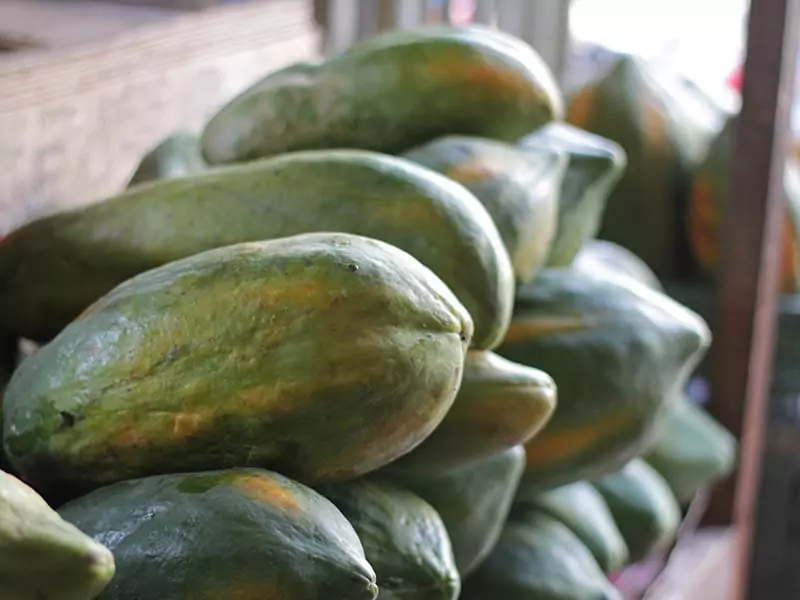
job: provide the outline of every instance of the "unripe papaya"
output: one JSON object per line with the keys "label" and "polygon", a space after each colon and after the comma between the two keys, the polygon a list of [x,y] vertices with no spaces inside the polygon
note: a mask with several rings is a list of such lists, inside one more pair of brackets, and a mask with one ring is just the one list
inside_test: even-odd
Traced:
{"label": "unripe papaya", "polygon": [[212,164],[239,162],[291,151],[343,147],[364,149],[396,154],[446,134],[466,134],[512,141],[563,114],[563,103],[555,79],[540,56],[527,44],[510,35],[482,26],[460,27],[436,26],[385,33],[360,43],[304,72],[268,77],[231,100],[208,122],[201,136],[204,156]]}
{"label": "unripe papaya", "polygon": [[571,269],[546,269],[530,284],[518,290],[514,316],[505,341],[497,352],[515,362],[537,366],[553,377],[558,389],[558,408],[542,431],[526,443],[528,463],[519,495],[538,494],[545,490],[581,480],[591,480],[617,470],[645,449],[669,407],[674,392],[680,389],[710,344],[710,333],[707,325],[698,315],[668,297],[630,278],[609,278],[582,273]]}
{"label": "unripe papaya", "polygon": [[566,156],[550,149],[530,150],[526,151],[513,145],[484,138],[468,136],[445,136],[404,153],[404,157],[443,174],[465,186],[483,203],[494,221],[511,258],[518,283],[527,283],[544,264],[549,253],[556,231],[560,189],[566,165]]}
{"label": "unripe papaya", "polygon": [[528,441],[545,426],[555,410],[557,393],[555,384],[550,376],[537,369],[509,361],[492,352],[472,350],[467,353],[462,382],[455,401],[442,422],[433,433],[411,452],[393,463],[388,468],[395,472],[433,473],[467,464],[491,456]]}
{"label": "unripe papaya", "polygon": [[384,241],[410,253],[442,279],[466,307],[475,322],[474,346],[488,350],[500,343],[512,311],[514,278],[509,256],[487,210],[465,188],[443,176],[403,159],[365,151],[336,150],[290,154],[244,165],[221,168],[195,176],[142,184],[106,201],[30,223],[0,241],[0,323],[30,339],[49,340],[94,301],[120,283],[144,271],[215,247],[321,231],[353,233]]}
{"label": "unripe papaya", "polygon": [[200,150],[199,136],[182,130],[169,135],[143,156],[129,182],[129,186],[160,179],[168,179],[190,175],[205,171],[207,167]]}
{"label": "unripe papaya", "polygon": [[617,244],[603,240],[593,240],[584,245],[572,263],[571,268],[577,271],[592,275],[602,274],[610,276],[622,276],[631,278],[655,290],[663,292],[664,288],[657,276],[638,256]]}
{"label": "unripe papaya", "polygon": [[0,600],[93,600],[108,584],[115,572],[114,558],[108,548],[93,540],[73,525],[64,520],[33,490],[15,477],[0,470]]}
{"label": "unripe papaya", "polygon": [[363,548],[352,526],[330,501],[311,489],[274,472],[257,469],[238,469],[146,477],[107,486],[60,507],[60,515],[112,549],[117,563],[117,574],[102,596],[102,600],[143,600],[148,599],[199,600],[279,598],[283,600],[305,600],[315,598],[334,598],[344,600],[373,600],[377,594],[374,570],[364,556]]}
{"label": "unripe papaya", "polygon": [[12,461],[25,478],[51,493],[79,492],[112,482],[152,474],[245,466],[269,466],[308,482],[348,479],[381,467],[417,446],[442,421],[457,392],[472,327],[469,315],[443,283],[410,255],[385,243],[353,235],[319,233],[215,249],[148,271],[116,287],[20,366],[8,386],[4,409],[4,443]]}

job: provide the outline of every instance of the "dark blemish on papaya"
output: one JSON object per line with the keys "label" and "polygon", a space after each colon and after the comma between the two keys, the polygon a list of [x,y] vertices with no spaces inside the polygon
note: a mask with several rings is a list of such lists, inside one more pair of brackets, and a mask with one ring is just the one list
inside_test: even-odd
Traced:
{"label": "dark blemish on papaya", "polygon": [[76,417],[72,413],[65,411],[60,411],[61,422],[60,429],[66,429],[74,427],[76,421]]}
{"label": "dark blemish on papaya", "polygon": [[464,331],[460,331],[462,332],[459,332],[459,337],[462,342],[465,341],[467,341],[467,336],[465,332]]}
{"label": "dark blemish on papaya", "polygon": [[348,268],[350,271],[355,273],[356,272],[359,270],[359,266],[355,264],[350,264],[349,263]]}

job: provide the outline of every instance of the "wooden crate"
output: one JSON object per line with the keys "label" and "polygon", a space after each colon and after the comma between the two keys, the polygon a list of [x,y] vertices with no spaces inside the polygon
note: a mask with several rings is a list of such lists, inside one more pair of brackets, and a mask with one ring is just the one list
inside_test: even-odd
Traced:
{"label": "wooden crate", "polygon": [[[126,12],[130,25],[119,32],[115,23],[106,22],[107,37],[83,42],[61,37],[49,44],[38,43],[30,50],[0,54],[0,173],[0,236],[31,219],[113,194],[124,185],[144,151],[177,127],[198,130],[219,106],[263,74],[295,61],[316,57],[320,41],[311,14],[311,4],[302,0],[262,0],[210,9],[199,13],[181,13],[116,5],[115,11],[148,11],[138,20]],[[64,30],[75,18],[74,3],[60,3]],[[8,3],[0,6],[4,15],[2,29],[8,32]],[[87,28],[85,14],[77,19],[89,30],[96,31],[100,24]],[[49,18],[53,19],[55,7],[50,6]]]}

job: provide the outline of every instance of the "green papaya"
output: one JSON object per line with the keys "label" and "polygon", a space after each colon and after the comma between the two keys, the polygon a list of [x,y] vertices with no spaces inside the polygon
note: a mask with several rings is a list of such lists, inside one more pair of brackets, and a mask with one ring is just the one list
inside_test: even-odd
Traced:
{"label": "green papaya", "polygon": [[641,561],[655,552],[663,549],[675,539],[681,520],[681,510],[666,481],[653,469],[640,459],[633,459],[618,472],[602,478],[596,482],[595,486],[604,498],[612,514],[629,550],[629,560],[633,563]]}
{"label": "green papaya", "polygon": [[324,485],[316,490],[332,501],[353,526],[361,541],[366,558],[375,570],[380,600],[455,600],[459,596],[461,581],[454,560],[450,540],[441,518],[431,506],[414,493],[386,481],[364,479],[345,483]]}
{"label": "green papaya", "polygon": [[191,175],[205,171],[207,166],[201,154],[199,136],[185,131],[177,131],[168,136],[142,157],[129,181],[128,186],[161,179],[169,179]]}
{"label": "green papaya", "polygon": [[583,87],[570,99],[566,119],[571,124],[614,141],[625,150],[629,164],[621,179],[608,198],[599,237],[615,242],[635,253],[660,276],[680,276],[686,243],[684,228],[685,196],[698,155],[693,139],[702,133],[694,119],[688,116],[694,111],[675,99],[666,83],[667,75],[641,58],[629,55],[619,55],[607,74]]}
{"label": "green papaya", "polygon": [[643,457],[667,482],[674,495],[682,503],[689,503],[698,492],[707,487],[711,486],[731,473],[736,463],[737,442],[729,432],[700,407],[694,404],[684,396],[671,407],[669,415],[655,439]]}
{"label": "green papaya", "polygon": [[475,573],[464,582],[461,600],[622,600],[621,594],[613,587],[597,564],[591,553],[576,535],[564,524],[546,513],[528,512],[524,517],[511,520],[504,529],[496,547]]}
{"label": "green papaya", "polygon": [[10,234],[0,244],[0,287],[9,292],[0,295],[0,323],[30,339],[50,339],[89,305],[115,286],[144,271],[215,247],[311,232],[344,232],[374,238],[404,249],[437,274],[461,300],[476,322],[475,346],[488,350],[500,343],[512,311],[514,279],[510,260],[490,215],[477,199],[461,186],[443,176],[404,159],[364,151],[336,150],[286,155],[251,164],[221,168],[191,177],[142,184],[106,201],[36,221]]}
{"label": "green papaya", "polygon": [[563,103],[554,76],[533,48],[513,36],[482,26],[459,27],[433,26],[385,33],[366,40],[296,76],[275,79],[271,85],[258,84],[232,99],[206,124],[201,140],[204,157],[212,164],[239,162],[291,151],[340,147],[358,148],[396,154],[446,134],[467,134],[512,141],[541,125],[563,115]]}
{"label": "green papaya", "polygon": [[628,563],[628,549],[610,511],[601,494],[589,482],[577,482],[545,492],[529,501],[524,501],[516,505],[513,510],[522,512],[534,509],[558,520],[569,528],[586,546],[591,552],[598,564],[605,573],[616,572]]}
{"label": "green papaya", "polygon": [[625,248],[614,243],[603,240],[591,240],[583,247],[575,258],[571,266],[575,270],[588,274],[601,274],[605,276],[623,276],[630,277],[652,289],[663,292],[664,288],[655,273],[637,256]]}
{"label": "green papaya", "polygon": [[114,557],[106,547],[90,538],[73,525],[64,520],[33,490],[15,477],[0,470],[0,600],[93,600],[114,577],[115,568]]}
{"label": "green papaya", "polygon": [[429,503],[440,515],[448,531],[458,569],[462,576],[466,576],[477,567],[495,545],[509,513],[520,478],[524,469],[525,455],[522,447],[518,446],[458,468],[435,473],[419,474],[402,474],[397,477],[399,481]]}
{"label": "green papaya", "polygon": [[559,192],[566,165],[566,156],[547,149],[525,152],[511,144],[484,138],[467,136],[445,136],[406,152],[404,157],[443,174],[465,186],[482,202],[495,222],[513,264],[518,283],[527,283],[543,265],[551,247],[557,225]]}
{"label": "green papaya", "polygon": [[568,163],[560,189],[556,232],[546,262],[549,267],[568,267],[584,244],[596,236],[600,229],[607,199],[624,173],[627,163],[627,156],[621,146],[606,138],[598,136],[563,122],[552,122],[519,140],[521,148],[530,152],[553,151],[567,154]]}
{"label": "green papaya", "polygon": [[629,278],[606,278],[563,268],[543,270],[532,283],[518,290],[513,320],[499,353],[510,360],[540,368],[552,376],[558,390],[558,407],[545,429],[526,443],[527,465],[520,494],[530,495],[580,480],[590,480],[615,471],[644,450],[666,410],[674,391],[681,388],[710,344],[709,328],[699,316],[670,298]]}
{"label": "green papaya", "polygon": [[106,486],[60,507],[61,516],[113,550],[118,573],[102,595],[102,600],[142,600],[146,599],[197,600],[276,598],[283,600],[304,600],[323,597],[345,600],[374,600],[378,590],[373,569],[365,557],[363,548],[352,526],[332,503],[312,489],[273,472],[256,469],[237,469],[149,477]]}
{"label": "green papaya", "polygon": [[440,423],[455,397],[472,328],[468,314],[438,277],[406,253],[383,242],[346,234],[318,233],[219,248],[161,266],[121,284],[21,365],[8,386],[4,408],[5,446],[17,470],[41,489],[77,493],[116,481],[153,474],[245,466],[270,467],[307,482],[345,480],[378,468],[414,448]]}
{"label": "green papaya", "polygon": [[543,428],[554,412],[556,405],[556,387],[551,377],[540,370],[511,362],[490,351],[471,350],[467,353],[462,381],[456,399],[444,419],[432,434],[411,452],[390,465],[393,471],[436,472],[460,466],[498,453],[523,443],[530,439]]}

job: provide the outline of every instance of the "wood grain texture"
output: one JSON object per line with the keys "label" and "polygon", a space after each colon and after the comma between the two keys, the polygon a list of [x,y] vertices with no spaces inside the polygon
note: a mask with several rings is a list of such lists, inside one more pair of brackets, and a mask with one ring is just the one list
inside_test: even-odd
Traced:
{"label": "wood grain texture", "polygon": [[24,52],[0,62],[0,173],[0,235],[32,219],[70,207],[81,205],[115,193],[124,185],[144,152],[175,128],[198,130],[219,106],[261,76],[288,63],[317,56],[319,36],[312,23],[310,6],[300,0],[264,0],[160,19],[152,24],[135,27],[117,36],[56,51]]}

